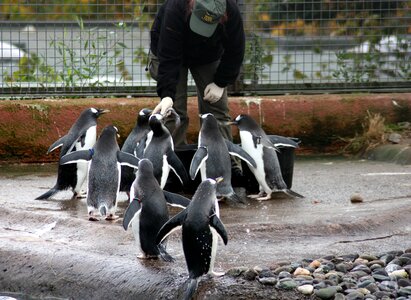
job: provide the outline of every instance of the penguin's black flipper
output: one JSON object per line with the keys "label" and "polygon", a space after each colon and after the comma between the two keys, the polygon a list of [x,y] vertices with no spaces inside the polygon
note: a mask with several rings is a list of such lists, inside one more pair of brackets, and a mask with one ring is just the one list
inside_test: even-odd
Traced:
{"label": "penguin's black flipper", "polygon": [[139,158],[143,158],[144,155],[144,151],[146,146],[147,137],[147,133],[137,144],[137,145],[134,150],[134,152],[135,156]]}
{"label": "penguin's black flipper", "polygon": [[236,156],[243,160],[255,168],[256,168],[256,164],[253,158],[244,150],[238,145],[235,144],[225,139],[224,139],[226,143],[230,155]]}
{"label": "penguin's black flipper", "polygon": [[188,211],[184,210],[179,213],[173,217],[162,226],[157,235],[156,239],[156,243],[158,244],[174,231],[180,228],[185,219],[187,215],[187,212]]}
{"label": "penguin's black flipper", "polygon": [[218,216],[214,214],[210,216],[210,224],[217,232],[221,237],[225,245],[227,245],[228,240],[228,236],[224,226],[220,219],[217,217]]}
{"label": "penguin's black flipper", "polygon": [[208,157],[208,152],[206,147],[201,146],[201,147],[198,148],[193,157],[190,165],[190,169],[189,171],[191,179],[194,180],[201,166],[205,161]]}
{"label": "penguin's black flipper", "polygon": [[302,198],[306,198],[304,196],[298,193],[293,191],[294,190],[288,189],[282,190],[285,191],[283,192],[292,197]]}
{"label": "penguin's black flipper", "polygon": [[159,252],[162,259],[167,262],[174,262],[175,260],[166,250],[165,246],[161,243],[157,245]]}
{"label": "penguin's black flipper", "polygon": [[166,154],[168,163],[169,163],[170,167],[177,176],[184,187],[188,184],[189,180],[187,172],[183,164],[179,158],[174,151],[170,149]]}
{"label": "penguin's black flipper", "polygon": [[138,168],[139,159],[133,155],[122,151],[118,151],[117,154],[117,160],[121,165],[125,165],[136,169]]}
{"label": "penguin's black flipper", "polygon": [[65,143],[67,139],[67,135],[64,136],[60,138],[51,145],[48,149],[47,154],[51,153],[51,152],[60,147]]}
{"label": "penguin's black flipper", "polygon": [[125,211],[123,219],[123,228],[127,231],[128,228],[132,221],[138,214],[141,209],[141,204],[139,200],[137,199],[133,199]]}
{"label": "penguin's black flipper", "polygon": [[90,161],[92,158],[94,151],[93,149],[90,149],[86,150],[82,150],[71,152],[61,157],[60,161],[60,165],[68,164],[71,163],[75,163],[79,161]]}
{"label": "penguin's black flipper", "polygon": [[43,200],[47,199],[51,197],[59,191],[57,188],[57,185],[55,185],[55,186],[45,193],[41,195],[34,199],[37,200]]}
{"label": "penguin's black flipper", "polygon": [[163,190],[164,195],[167,202],[169,204],[173,206],[177,206],[182,208],[186,208],[189,204],[192,201],[187,198],[181,195]]}
{"label": "penguin's black flipper", "polygon": [[293,139],[281,136],[275,135],[268,135],[268,138],[272,144],[273,144],[277,147],[281,147],[281,146],[285,147],[289,147],[298,148],[299,146],[299,142]]}

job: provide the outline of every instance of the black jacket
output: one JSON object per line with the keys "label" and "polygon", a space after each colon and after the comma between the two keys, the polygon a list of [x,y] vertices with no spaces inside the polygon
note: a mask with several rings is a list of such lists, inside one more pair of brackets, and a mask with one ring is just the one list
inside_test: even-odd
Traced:
{"label": "black jacket", "polygon": [[218,86],[223,87],[234,82],[238,75],[243,60],[245,47],[245,37],[242,19],[237,5],[234,0],[227,0],[227,19],[223,24],[219,24],[213,35],[209,38],[204,37],[197,34],[190,30],[189,23],[191,13],[188,11],[187,0],[168,0],[160,7],[151,29],[151,50],[153,54],[157,56],[160,62],[157,81],[157,92],[160,98],[168,96],[174,99],[179,76],[179,70],[182,65],[189,67],[207,64],[221,59],[219,66],[215,75],[214,81]]}

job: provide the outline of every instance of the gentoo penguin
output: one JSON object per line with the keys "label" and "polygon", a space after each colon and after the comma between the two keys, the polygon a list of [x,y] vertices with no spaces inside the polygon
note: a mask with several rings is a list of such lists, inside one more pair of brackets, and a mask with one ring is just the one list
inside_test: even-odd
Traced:
{"label": "gentoo penguin", "polygon": [[223,137],[219,130],[217,121],[213,115],[209,113],[201,116],[202,120],[202,124],[199,135],[198,142],[198,148],[192,159],[189,172],[192,180],[194,180],[199,169],[201,172],[201,179],[221,177],[225,179],[217,185],[217,196],[222,196],[231,201],[236,202],[243,202],[243,200],[235,194],[231,182],[231,162],[230,155],[237,156],[254,167],[256,166],[254,159],[247,154],[241,147],[223,138]]}
{"label": "gentoo penguin", "polygon": [[125,212],[123,220],[123,227],[126,231],[131,224],[132,230],[137,244],[139,244],[141,251],[139,258],[156,258],[160,255],[165,261],[171,261],[175,260],[166,252],[166,242],[156,244],[156,236],[161,227],[169,220],[169,214],[167,204],[184,208],[188,206],[190,200],[182,196],[164,191],[161,188],[154,176],[152,163],[147,159],[142,159],[139,163],[135,181],[134,180],[130,194],[132,200]]}
{"label": "gentoo penguin", "polygon": [[121,172],[121,165],[127,165],[131,167],[138,168],[139,159],[130,154],[120,151],[116,138],[119,130],[114,126],[110,125],[104,128],[93,149],[72,152],[62,157],[59,163],[64,164],[75,163],[79,161],[90,161],[88,176],[88,182],[87,201],[89,220],[94,221],[98,220],[97,215],[99,214],[108,220],[112,220],[118,218],[115,214],[117,205],[117,197],[119,192],[119,188]]}
{"label": "gentoo penguin", "polygon": [[[61,147],[59,158],[73,151],[83,150],[92,148],[96,141],[97,133],[96,129],[97,125],[97,118],[101,115],[110,111],[106,110],[93,108],[88,108],[83,111],[70,129],[67,134],[55,141],[48,149],[47,154],[60,147]],[[58,192],[70,188],[73,190],[73,198],[79,197],[81,188],[86,178],[87,174],[88,163],[80,162],[76,164],[66,165],[59,165],[58,170],[57,183],[48,191],[35,199],[38,200],[43,200],[49,198]]]}
{"label": "gentoo penguin", "polygon": [[188,182],[188,176],[183,164],[174,151],[174,144],[170,133],[163,123],[163,116],[160,114],[155,114],[150,116],[149,121],[149,125],[151,130],[148,134],[146,140],[141,142],[138,148],[137,152],[142,152],[139,150],[144,148],[142,158],[148,158],[153,164],[154,175],[162,188],[164,188],[171,168],[175,174],[176,174],[183,186]]}
{"label": "gentoo penguin", "polygon": [[[153,110],[146,108],[142,108],[138,114],[137,119],[135,126],[129,134],[121,148],[121,151],[131,154],[136,156],[136,149],[139,143],[147,134],[150,130],[148,123],[149,117],[152,111]],[[127,166],[121,166],[121,176],[120,191],[129,193],[132,184],[135,178],[135,170]]]}
{"label": "gentoo penguin", "polygon": [[241,140],[241,147],[256,161],[256,166],[249,167],[250,168],[259,184],[260,194],[248,196],[260,200],[266,200],[271,199],[272,192],[279,190],[284,192],[289,195],[295,197],[303,197],[303,196],[289,189],[283,179],[277,153],[276,154],[277,149],[263,130],[250,115],[241,114],[231,123],[238,126]]}
{"label": "gentoo penguin", "polygon": [[189,277],[185,284],[185,288],[184,299],[191,299],[194,294],[197,287],[199,277],[208,273],[217,276],[223,275],[225,273],[217,273],[213,271],[214,263],[216,255],[218,239],[218,234],[221,238],[226,246],[228,239],[225,228],[219,217],[219,211],[216,190],[217,182],[222,179],[217,177],[216,181],[212,179],[207,179],[201,182],[187,208],[176,215],[163,225],[157,235],[157,243],[159,243],[171,233],[175,229],[182,227],[182,242],[187,268],[189,273]]}

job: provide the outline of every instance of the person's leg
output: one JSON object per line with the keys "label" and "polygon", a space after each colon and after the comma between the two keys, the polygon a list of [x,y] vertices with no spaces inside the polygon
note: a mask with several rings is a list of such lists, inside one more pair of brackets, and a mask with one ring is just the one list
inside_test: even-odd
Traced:
{"label": "person's leg", "polygon": [[[189,119],[187,115],[187,83],[188,69],[184,67],[181,67],[179,77],[179,81],[176,88],[176,93],[174,101],[173,107],[180,117],[180,125],[176,130],[174,121],[169,121],[165,123],[167,127],[173,135],[173,140],[175,145],[187,144],[186,136],[186,132],[188,127]],[[157,80],[158,68],[159,63],[158,59],[155,55],[150,52],[149,55],[149,70],[151,77],[155,80]]]}
{"label": "person's leg", "polygon": [[174,101],[173,107],[180,117],[180,124],[178,128],[175,128],[174,122],[167,122],[166,125],[170,130],[173,135],[173,140],[175,145],[183,145],[187,144],[186,133],[189,123],[189,118],[187,114],[187,85],[188,69],[184,67],[181,67],[179,77],[179,81],[176,88],[176,93]]}
{"label": "person's leg", "polygon": [[223,125],[227,122],[231,120],[229,113],[227,91],[225,88],[222,98],[218,101],[212,104],[208,102],[203,100],[204,95],[204,91],[207,85],[213,82],[215,72],[219,64],[219,61],[217,61],[206,65],[193,67],[190,70],[196,84],[198,99],[199,114],[212,113],[219,123],[219,128],[224,138],[232,141],[231,125]]}
{"label": "person's leg", "polygon": [[[219,61],[217,61],[206,65],[190,68],[190,71],[195,81],[197,90],[198,100],[198,105],[200,114],[211,113],[213,114],[219,123],[219,129],[225,139],[232,141],[231,125],[226,125],[227,121],[231,121],[231,117],[229,113],[228,100],[227,93],[227,89],[225,88],[222,98],[218,101],[212,104],[207,101],[203,101],[204,93],[205,88],[208,84],[213,82],[214,76],[215,73],[219,64]],[[241,176],[242,172],[241,161],[237,158],[231,157],[233,173],[234,176]]]}

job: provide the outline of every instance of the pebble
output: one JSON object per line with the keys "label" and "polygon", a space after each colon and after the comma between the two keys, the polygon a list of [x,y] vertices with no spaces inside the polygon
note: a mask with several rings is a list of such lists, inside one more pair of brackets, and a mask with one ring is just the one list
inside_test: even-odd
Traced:
{"label": "pebble", "polygon": [[314,289],[313,285],[307,284],[305,284],[300,286],[296,289],[300,292],[305,295],[310,295],[312,294]]}
{"label": "pebble", "polygon": [[290,262],[274,264],[275,268],[265,268],[256,266],[252,269],[242,267],[229,269],[226,274],[233,277],[241,276],[248,280],[256,280],[261,284],[285,290],[296,290],[303,295],[310,295],[316,299],[354,300],[361,299],[366,299],[370,300],[377,299],[385,300],[392,299],[400,300],[411,299],[411,248],[404,251],[398,250],[377,254],[351,254],[339,256],[331,255],[315,259],[308,258],[295,263]]}

